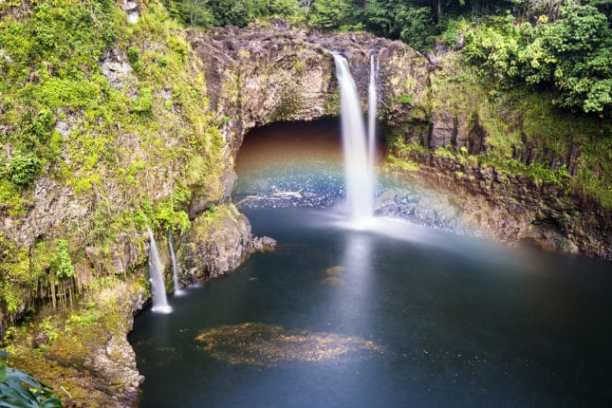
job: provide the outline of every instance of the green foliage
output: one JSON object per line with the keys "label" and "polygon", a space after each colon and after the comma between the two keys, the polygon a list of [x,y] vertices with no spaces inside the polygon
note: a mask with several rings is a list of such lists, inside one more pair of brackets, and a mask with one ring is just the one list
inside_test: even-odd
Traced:
{"label": "green foliage", "polygon": [[177,230],[181,232],[184,232],[188,230],[190,226],[190,221],[187,213],[182,209],[186,207],[191,195],[188,190],[179,189],[166,199],[158,204],[153,211],[153,217],[155,224],[164,230]]}
{"label": "green foliage", "polygon": [[138,48],[134,47],[129,47],[127,51],[127,54],[128,60],[132,66],[136,66],[138,64],[139,58],[139,52]]}
{"label": "green foliage", "polygon": [[60,401],[53,393],[51,389],[37,381],[27,374],[19,370],[13,368],[7,367],[4,361],[0,361],[0,407],[13,408],[11,407],[30,408],[59,408],[62,406]]}
{"label": "green foliage", "polygon": [[41,333],[44,334],[51,344],[60,337],[60,331],[54,323],[53,319],[49,316],[41,320],[38,327]]}
{"label": "green foliage", "polygon": [[204,27],[233,25],[243,27],[254,21],[264,18],[280,18],[299,19],[304,13],[297,0],[167,0],[166,3],[173,14],[189,24]]}
{"label": "green foliage", "polygon": [[413,103],[413,99],[412,95],[408,94],[403,94],[399,96],[399,103],[403,104],[404,105],[410,105]]}
{"label": "green foliage", "polygon": [[547,17],[541,17],[535,25],[525,22],[517,22],[512,16],[491,19],[489,24],[475,27],[467,33],[467,45],[465,52],[468,61],[481,68],[482,72],[497,79],[510,88],[518,84],[526,84],[532,87],[553,87],[557,92],[556,104],[565,108],[578,109],[586,112],[605,113],[612,105],[612,34],[607,17],[592,6],[582,6],[571,2],[562,7],[558,20],[550,22]]}
{"label": "green foliage", "polygon": [[351,0],[314,0],[308,14],[308,23],[315,27],[329,30],[334,29],[342,29],[353,28],[356,23],[355,14],[356,11],[352,4]]}
{"label": "green foliage", "polygon": [[[10,183],[17,187],[28,187],[43,170],[50,167],[57,162],[62,142],[60,135],[55,130],[56,121],[67,112],[101,106],[105,88],[98,74],[99,62],[105,50],[123,34],[120,28],[126,18],[111,0],[85,0],[76,2],[71,0],[48,0],[35,2],[27,6],[28,12],[5,15],[0,21],[0,92],[3,96],[0,101],[0,123],[10,130],[7,138],[0,141],[0,148],[7,145],[16,153],[4,170]],[[18,213],[21,201],[9,195],[9,191],[20,191],[3,182],[0,188],[0,198],[11,213]]]}
{"label": "green foliage", "polygon": [[440,36],[440,40],[445,44],[453,48],[459,46],[464,32],[469,28],[469,20],[463,17],[458,18],[452,18],[446,21],[445,26]]}
{"label": "green foliage", "polygon": [[206,27],[214,26],[216,23],[215,17],[212,10],[209,6],[209,0],[169,0],[165,2],[171,14],[175,17],[182,20],[190,25]]}
{"label": "green foliage", "polygon": [[401,39],[417,49],[424,49],[429,47],[432,43],[436,28],[432,18],[431,8],[423,7],[400,0],[368,0],[365,7],[364,16],[365,25],[368,30],[372,31],[378,35],[395,39]]}
{"label": "green foliage", "polygon": [[405,158],[398,158],[392,154],[387,157],[388,162],[388,166],[392,169],[394,168],[398,168],[405,171],[414,172],[418,171],[420,168],[419,164],[409,159]]}
{"label": "green foliage", "polygon": [[17,186],[27,186],[33,182],[40,170],[40,161],[33,153],[17,153],[12,159],[9,165],[8,174],[9,179]]}
{"label": "green foliage", "polygon": [[152,93],[149,88],[145,88],[141,90],[140,94],[132,104],[131,109],[133,112],[142,113],[151,113],[153,105]]}
{"label": "green foliage", "polygon": [[72,278],[74,275],[74,268],[68,249],[68,244],[66,240],[57,240],[57,247],[55,256],[51,264],[51,269],[57,278],[62,279]]}
{"label": "green foliage", "polygon": [[28,254],[25,248],[20,247],[15,242],[4,236],[0,233],[0,305],[3,311],[10,313],[14,313],[23,305],[24,299],[28,291],[37,282],[37,277],[30,274]]}

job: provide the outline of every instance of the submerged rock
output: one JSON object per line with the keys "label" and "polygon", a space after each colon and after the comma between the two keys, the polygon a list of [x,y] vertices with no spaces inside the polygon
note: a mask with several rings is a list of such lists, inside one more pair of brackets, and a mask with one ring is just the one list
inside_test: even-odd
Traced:
{"label": "submerged rock", "polygon": [[264,252],[273,251],[277,245],[277,241],[267,236],[259,237],[253,239],[252,247],[254,251],[260,252]]}
{"label": "submerged rock", "polygon": [[382,348],[374,342],[357,337],[347,336],[326,332],[311,332],[304,330],[292,330],[279,326],[260,323],[245,323],[236,325],[227,325],[202,331],[196,338],[204,350],[214,358],[232,364],[244,364],[260,366],[271,366],[283,363],[294,362],[320,363],[346,358],[365,358],[382,352]]}
{"label": "submerged rock", "polygon": [[325,272],[326,277],[322,281],[322,283],[328,286],[333,287],[341,287],[344,283],[344,279],[343,275],[345,274],[346,268],[340,265],[338,265],[326,269]]}

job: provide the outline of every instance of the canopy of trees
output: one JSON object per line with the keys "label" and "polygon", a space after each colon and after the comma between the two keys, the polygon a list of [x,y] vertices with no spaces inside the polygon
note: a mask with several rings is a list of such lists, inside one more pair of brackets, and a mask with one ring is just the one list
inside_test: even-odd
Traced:
{"label": "canopy of trees", "polygon": [[468,60],[481,69],[485,75],[489,75],[509,86],[524,84],[537,88],[541,87],[552,88],[558,90],[558,96],[555,102],[561,107],[603,114],[608,113],[612,103],[612,32],[609,19],[594,6],[570,3],[560,6],[553,22],[547,15],[541,15],[534,24],[528,21],[521,22],[511,15],[501,18],[492,18],[482,24],[473,26],[467,33],[467,46],[464,52]]}
{"label": "canopy of trees", "polygon": [[282,0],[166,0],[170,10],[189,24],[201,26],[245,26],[256,19],[279,18],[308,24],[316,28],[327,30],[367,30],[383,37],[403,40],[419,50],[427,50],[436,42],[453,41],[458,38],[465,39],[467,60],[480,68],[483,73],[509,86],[522,84],[536,88],[544,87],[557,91],[558,97],[556,101],[559,106],[591,113],[607,114],[612,103],[612,35],[611,24],[612,0]]}

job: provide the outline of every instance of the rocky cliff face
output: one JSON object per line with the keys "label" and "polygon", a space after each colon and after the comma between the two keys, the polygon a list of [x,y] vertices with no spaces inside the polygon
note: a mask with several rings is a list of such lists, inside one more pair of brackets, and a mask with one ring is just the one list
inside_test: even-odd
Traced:
{"label": "rocky cliff face", "polygon": [[463,66],[457,54],[451,52],[438,57],[436,67],[431,67],[428,96],[425,103],[396,104],[388,114],[387,121],[392,133],[391,154],[410,162],[413,171],[403,172],[405,178],[420,181],[428,181],[430,185],[448,192],[455,197],[467,222],[495,238],[511,242],[530,241],[548,250],[612,259],[612,211],[607,194],[612,174],[606,165],[596,164],[607,162],[609,135],[602,134],[596,118],[586,118],[554,110],[549,96],[530,93],[519,90],[502,94],[486,86],[469,68]]}
{"label": "rocky cliff face", "polygon": [[[19,187],[18,200],[7,201],[3,183],[0,207],[0,263],[3,324],[50,300],[52,291],[71,288],[87,292],[109,282],[118,290],[118,300],[132,306],[116,309],[121,325],[111,320],[103,331],[87,331],[90,341],[77,357],[71,357],[70,347],[80,344],[71,336],[69,344],[56,340],[54,333],[70,327],[71,316],[60,316],[50,329],[41,319],[30,332],[20,334],[15,363],[58,387],[70,383],[67,399],[78,405],[95,394],[102,406],[135,405],[135,383],[139,381],[125,337],[131,326],[132,314],[143,302],[130,303],[132,292],[121,290],[124,280],[146,276],[147,243],[144,232],[149,225],[162,237],[169,230],[182,237],[176,240],[185,281],[221,276],[237,267],[254,249],[263,249],[273,243],[254,239],[247,219],[230,204],[234,157],[248,129],[276,121],[309,120],[339,113],[332,50],[347,55],[365,106],[370,57],[376,55],[379,65],[381,119],[389,125],[395,138],[405,144],[439,151],[394,149],[398,158],[419,162],[419,179],[427,179],[461,195],[466,217],[503,239],[534,239],[554,249],[611,257],[610,213],[597,203],[566,192],[570,189],[536,182],[530,174],[510,178],[502,156],[525,164],[521,171],[543,162],[552,170],[564,168],[577,177],[594,164],[584,159],[585,142],[579,139],[556,151],[539,144],[527,118],[504,118],[504,126],[493,122],[491,110],[507,117],[505,110],[494,110],[480,92],[456,85],[466,81],[444,65],[433,66],[426,58],[404,44],[359,33],[327,34],[275,24],[241,30],[230,28],[188,32],[171,20],[160,3],[153,1],[146,4],[125,3],[134,31],[117,24],[111,27],[126,41],[101,49],[86,74],[98,87],[75,103],[66,96],[52,98],[45,108],[52,115],[48,130],[58,145],[57,157],[46,161],[42,174],[26,187]],[[68,243],[75,276],[57,278],[56,267],[60,239]],[[1,122],[0,132],[14,136],[9,143],[1,140],[0,159],[15,160],[17,124]],[[83,302],[73,323],[81,329],[103,317],[90,318]],[[486,166],[462,162],[480,156],[499,160]],[[84,83],[62,79],[62,89],[80,89]],[[46,333],[45,348],[33,340],[38,330]],[[141,280],[138,300],[146,297]],[[16,105],[28,103],[13,94]],[[54,84],[50,79],[43,79],[40,86]],[[159,240],[162,253],[166,252],[163,238]]]}
{"label": "rocky cliff face", "polygon": [[538,182],[527,176],[506,174],[489,166],[470,163],[460,158],[423,151],[395,151],[396,156],[414,164],[410,169],[393,166],[390,173],[402,180],[425,185],[450,194],[464,224],[489,237],[507,242],[532,244],[548,251],[585,255],[612,259],[610,232],[612,228],[612,218],[610,213],[591,200],[573,194],[553,183]]}
{"label": "rocky cliff face", "polygon": [[[584,134],[575,134],[573,118],[550,109],[550,100],[537,100],[520,105],[511,101],[495,101],[452,52],[427,58],[402,43],[376,38],[364,33],[328,34],[276,25],[243,29],[227,28],[190,33],[190,42],[205,65],[210,108],[224,119],[222,132],[231,151],[229,163],[249,129],[276,121],[291,120],[310,120],[326,115],[337,115],[339,110],[332,51],[347,56],[365,108],[371,56],[376,56],[380,69],[379,76],[380,120],[386,123],[392,135],[404,143],[429,149],[431,154],[412,155],[410,159],[422,164],[421,180],[428,180],[465,200],[464,216],[474,225],[500,239],[512,241],[530,239],[546,248],[611,258],[610,213],[601,203],[571,186],[580,183],[576,175],[587,174],[594,168],[592,158],[579,154],[589,143],[591,127],[587,120],[579,127]],[[461,161],[467,157],[487,165],[465,168]],[[446,161],[427,159],[438,149],[445,154]],[[596,172],[593,176],[605,187],[606,176]],[[507,183],[499,183],[497,173],[506,175]],[[488,201],[488,206],[474,205],[483,200]],[[457,181],[456,174],[466,174],[464,179]],[[483,208],[494,215],[485,216]]]}
{"label": "rocky cliff face", "polygon": [[237,210],[233,204],[227,204],[218,207],[195,220],[180,249],[178,257],[183,270],[183,279],[193,281],[220,277],[234,270],[253,252],[266,250],[275,246],[275,241],[270,238],[254,238],[251,231],[251,227],[247,218]]}
{"label": "rocky cliff face", "polygon": [[255,26],[245,29],[227,28],[215,29],[208,32],[191,32],[190,41],[206,68],[207,90],[211,110],[224,119],[222,131],[228,144],[235,151],[240,147],[243,137],[249,129],[278,121],[312,120],[323,116],[339,114],[339,103],[332,51],[347,56],[358,88],[366,106],[367,91],[371,55],[375,55],[381,68],[380,77],[384,90],[381,94],[381,104],[388,108],[394,105],[402,94],[414,94],[416,101],[424,100],[427,86],[427,59],[403,43],[379,38],[363,33],[322,34],[316,31],[288,27],[281,23],[260,27]]}
{"label": "rocky cliff face", "polygon": [[44,318],[35,321],[27,326],[17,327],[11,335],[11,343],[7,348],[10,364],[25,370],[43,382],[53,387],[65,406],[109,407],[118,408],[137,405],[138,391],[143,378],[138,371],[134,352],[125,335],[132,329],[134,314],[141,309],[147,298],[144,280],[135,277],[124,281],[109,278],[83,299],[89,306],[56,313],[46,309],[43,313]]}

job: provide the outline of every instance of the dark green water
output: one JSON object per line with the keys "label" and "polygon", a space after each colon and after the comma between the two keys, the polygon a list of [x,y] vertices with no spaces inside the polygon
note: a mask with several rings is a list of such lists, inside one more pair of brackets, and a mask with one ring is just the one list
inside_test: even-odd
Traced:
{"label": "dark green water", "polygon": [[[301,209],[260,209],[247,211],[256,233],[274,237],[280,242],[277,252],[256,255],[232,275],[189,290],[187,296],[169,299],[175,312],[164,316],[146,311],[138,317],[130,339],[136,351],[139,369],[146,376],[141,401],[142,407],[546,407],[609,406],[612,402],[612,315],[612,269],[609,264],[537,253],[515,253],[494,249],[487,244],[449,235],[418,234],[411,240],[396,240],[383,235],[342,229],[330,225],[325,213]],[[314,362],[282,361],[272,365],[232,364],[205,351],[194,339],[204,329],[253,322],[312,332],[327,332],[369,340],[380,346],[382,353],[351,354],[338,358]],[[329,267],[340,271],[330,282]]]}

